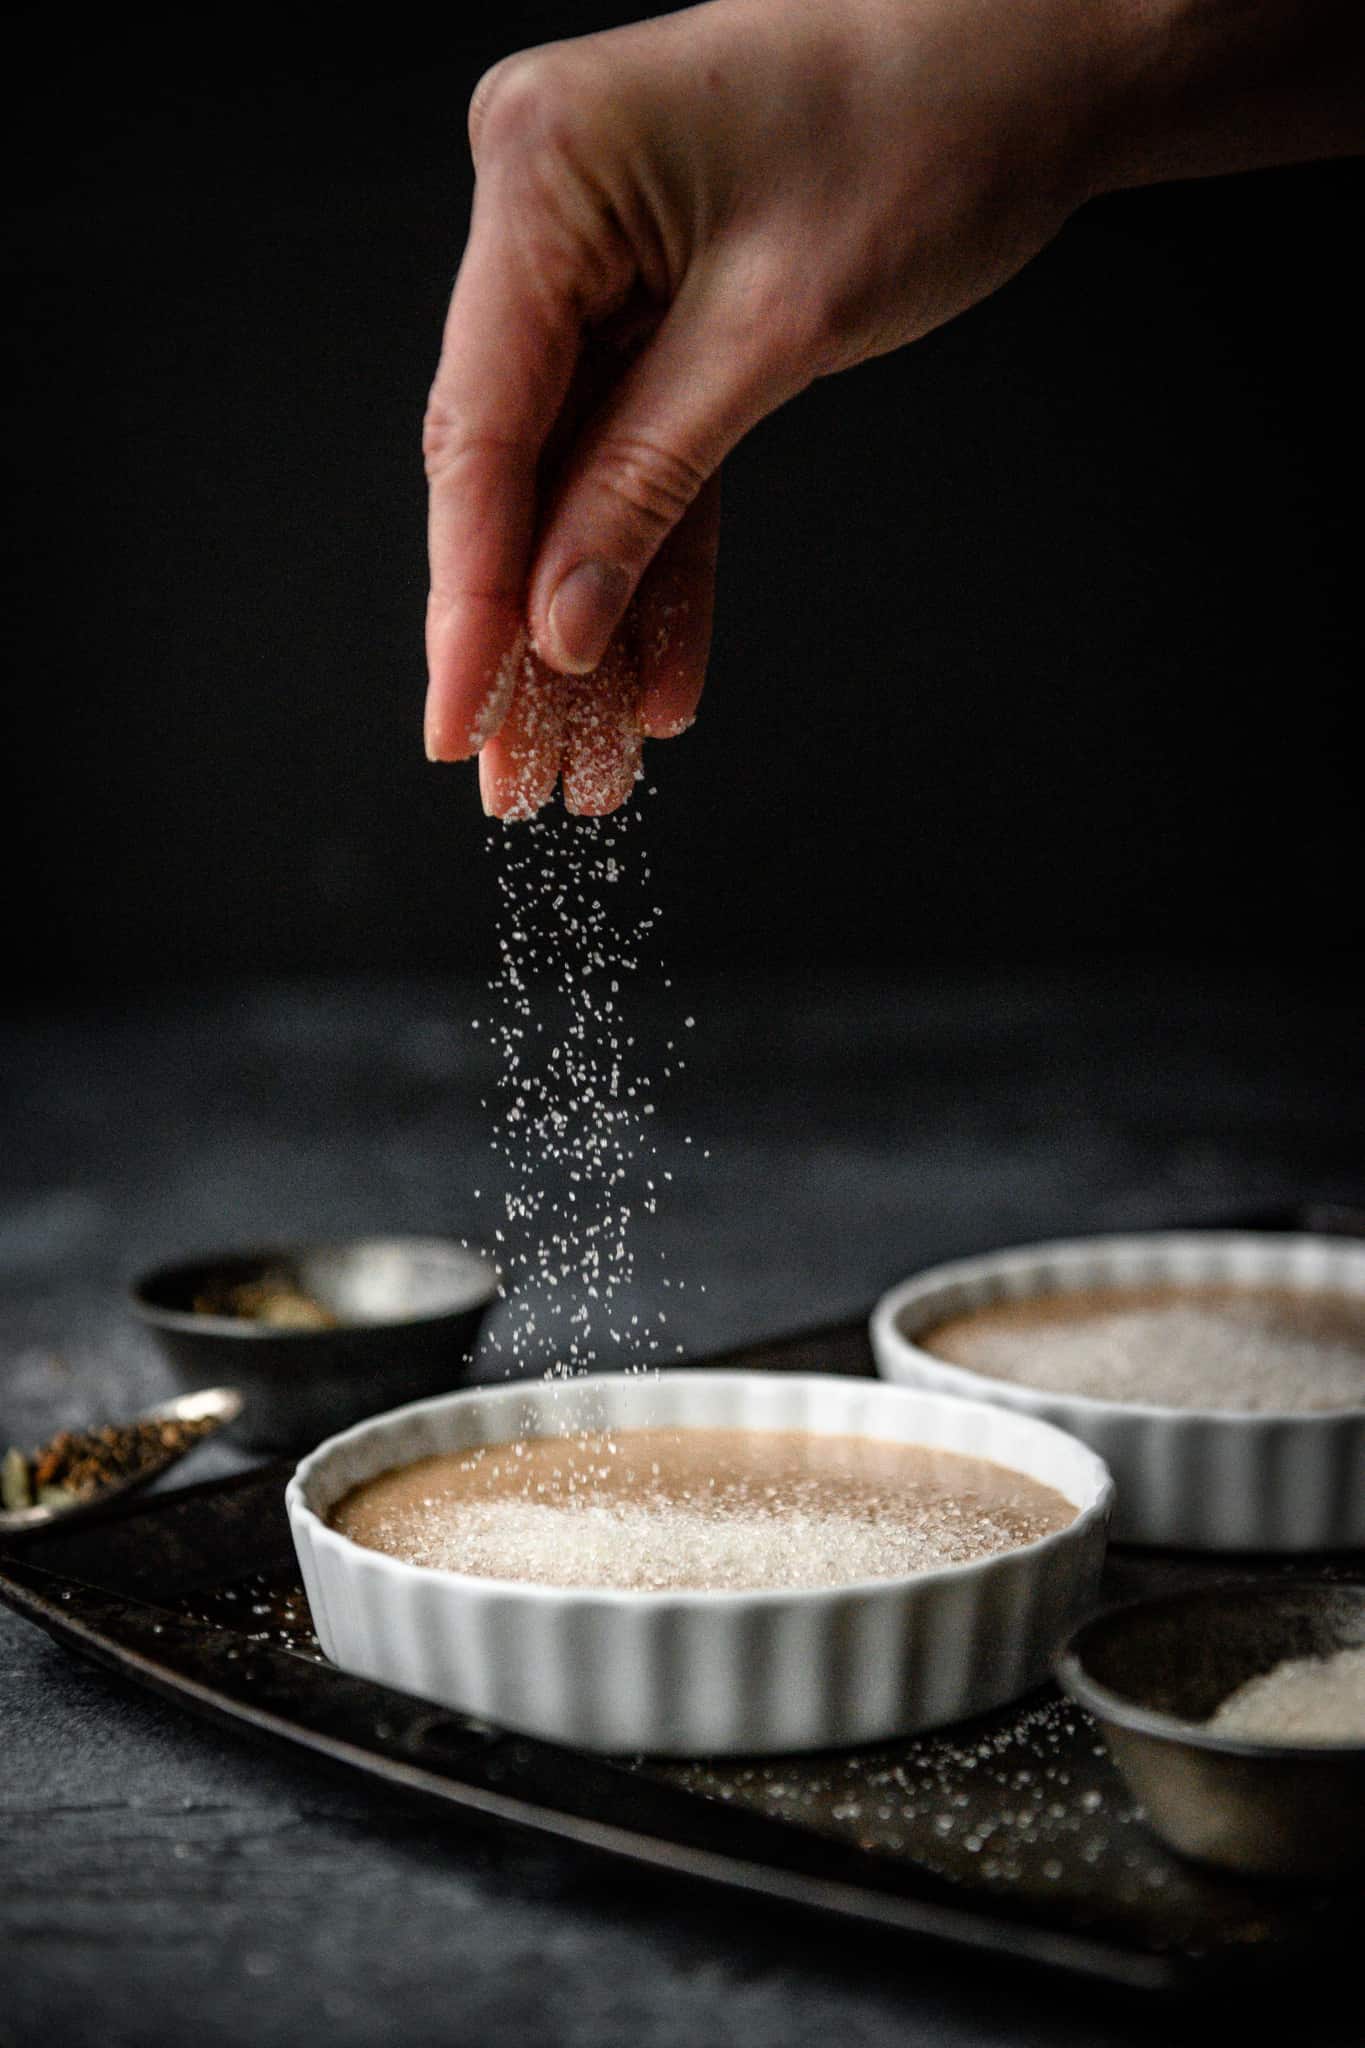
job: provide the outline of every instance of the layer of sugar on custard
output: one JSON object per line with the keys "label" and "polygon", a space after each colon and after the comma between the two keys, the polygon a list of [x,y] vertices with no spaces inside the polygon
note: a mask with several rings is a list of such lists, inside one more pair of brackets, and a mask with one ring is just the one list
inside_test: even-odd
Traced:
{"label": "layer of sugar on custard", "polygon": [[1149,1405],[1254,1412],[1320,1412],[1365,1406],[1365,1297],[1286,1287],[1173,1286],[1088,1290],[996,1304],[952,1317],[914,1334],[916,1345],[934,1355],[979,1373],[1047,1391]]}
{"label": "layer of sugar on custard", "polygon": [[332,1524],[355,1541],[413,1563],[500,1579],[630,1590],[809,1588],[900,1576],[999,1553],[1058,1530],[1074,1519],[1075,1509],[1056,1490],[984,1459],[870,1438],[785,1431],[692,1427],[634,1429],[526,1439],[426,1458],[390,1470],[350,1491],[332,1511]]}

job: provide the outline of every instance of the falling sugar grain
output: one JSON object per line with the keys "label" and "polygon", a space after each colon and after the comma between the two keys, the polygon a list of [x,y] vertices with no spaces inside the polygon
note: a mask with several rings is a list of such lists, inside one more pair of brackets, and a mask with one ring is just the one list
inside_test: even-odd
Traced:
{"label": "falling sugar grain", "polygon": [[[500,1189],[482,1193],[500,1209],[492,1235],[503,1278],[504,1307],[492,1321],[485,1344],[509,1375],[569,1376],[594,1368],[658,1365],[683,1349],[671,1341],[666,1314],[637,1272],[640,1219],[652,1217],[670,1175],[655,1140],[655,1091],[685,1064],[672,1038],[653,1048],[638,1015],[641,985],[661,978],[657,939],[659,917],[636,807],[598,818],[575,818],[557,811],[489,833],[498,890],[498,967],[490,983],[494,1008],[489,1023],[498,1071],[492,1146]],[[686,1284],[670,1277],[670,1292]]]}

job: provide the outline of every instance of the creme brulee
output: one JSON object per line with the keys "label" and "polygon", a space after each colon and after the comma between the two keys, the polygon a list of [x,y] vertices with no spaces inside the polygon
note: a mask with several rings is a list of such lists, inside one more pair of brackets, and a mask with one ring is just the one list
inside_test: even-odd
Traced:
{"label": "creme brulee", "polygon": [[977,1373],[1043,1391],[1149,1405],[1241,1412],[1317,1413],[1365,1407],[1365,1297],[1270,1286],[1164,1285],[1141,1288],[1098,1288],[997,1303],[964,1312],[913,1333],[920,1349]]}
{"label": "creme brulee", "polygon": [[660,1427],[531,1438],[426,1457],[384,1472],[350,1490],[330,1512],[330,1524],[359,1544],[416,1564],[501,1580],[636,1591],[814,1588],[904,1576],[1005,1552],[1061,1529],[1075,1519],[1075,1508],[1056,1490],[983,1458],[860,1436],[710,1427]]}

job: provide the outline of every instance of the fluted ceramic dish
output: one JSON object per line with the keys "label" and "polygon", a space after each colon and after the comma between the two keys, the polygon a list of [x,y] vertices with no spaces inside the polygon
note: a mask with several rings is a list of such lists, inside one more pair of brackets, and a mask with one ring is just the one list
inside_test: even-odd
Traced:
{"label": "fluted ceramic dish", "polygon": [[1365,1246],[1325,1237],[1241,1232],[1191,1232],[1096,1238],[1021,1248],[936,1267],[889,1290],[872,1313],[871,1341],[879,1372],[893,1382],[990,1403],[1052,1423],[1089,1444],[1109,1465],[1117,1488],[1113,1534],[1119,1541],[1202,1550],[1295,1553],[1365,1547],[1365,1407],[1323,1412],[1252,1412],[1144,1405],[1039,1390],[949,1363],[922,1349],[915,1339],[940,1321],[988,1306],[1096,1290],[1185,1286],[1267,1286],[1365,1297]]}
{"label": "fluted ceramic dish", "polygon": [[[300,1464],[287,1490],[287,1509],[317,1632],[326,1654],[343,1669],[529,1734],[608,1753],[770,1753],[852,1745],[945,1723],[1001,1704],[1044,1678],[1057,1643],[1095,1598],[1112,1490],[1104,1464],[1070,1436],[1000,1408],[834,1376],[683,1370],[472,1390],[402,1408],[332,1438]],[[730,1427],[862,1435],[982,1456],[1057,1489],[1077,1512],[1065,1528],[1008,1552],[907,1577],[810,1590],[633,1592],[503,1581],[418,1566],[360,1546],[327,1524],[326,1514],[353,1485],[420,1457],[518,1437],[643,1426]]]}

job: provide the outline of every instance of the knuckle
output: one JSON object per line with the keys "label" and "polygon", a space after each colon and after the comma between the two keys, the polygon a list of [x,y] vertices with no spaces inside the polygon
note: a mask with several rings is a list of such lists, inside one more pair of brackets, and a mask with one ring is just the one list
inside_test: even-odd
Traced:
{"label": "knuckle", "polygon": [[460,448],[465,438],[460,431],[454,415],[436,390],[429,398],[423,421],[422,446],[424,466],[428,482],[437,483],[449,470],[453,461],[458,461]]}
{"label": "knuckle", "polygon": [[832,308],[819,265],[798,266],[785,239],[776,246],[750,239],[733,251],[721,281],[722,348],[741,361],[762,368],[764,381],[790,396],[819,374],[832,342]]}
{"label": "knuckle", "polygon": [[780,272],[761,281],[755,314],[756,330],[765,336],[765,346],[776,360],[806,374],[814,372],[832,342],[836,312],[830,295],[817,274],[798,275],[793,268],[784,264]]}
{"label": "knuckle", "polygon": [[883,296],[874,286],[858,280],[829,286],[807,309],[802,346],[814,376],[828,376],[862,360],[870,351],[880,321]]}
{"label": "knuckle", "polygon": [[594,453],[594,477],[599,487],[628,509],[636,525],[642,521],[651,531],[666,531],[672,528],[697,498],[706,480],[704,472],[683,456],[642,436],[615,436],[604,441]]}
{"label": "knuckle", "polygon": [[486,69],[478,79],[468,102],[467,115],[467,127],[471,146],[476,144],[489,106],[497,91],[499,81],[509,65],[515,63],[515,57],[505,57]]}
{"label": "knuckle", "polygon": [[428,483],[434,485],[452,482],[471,463],[508,456],[534,460],[534,452],[512,438],[474,430],[460,414],[445,401],[438,387],[432,390],[424,416],[422,438],[423,460]]}
{"label": "knuckle", "polygon": [[558,46],[549,45],[512,54],[492,66],[479,80],[471,100],[468,119],[471,145],[480,153],[523,155],[561,138],[580,100],[572,73],[575,68]]}
{"label": "knuckle", "polygon": [[799,329],[799,343],[816,376],[843,370],[908,337],[898,330],[897,309],[907,302],[906,279],[924,273],[924,252],[914,229],[894,235],[875,220],[858,230],[849,224],[828,259],[813,275],[793,314]]}
{"label": "knuckle", "polygon": [[504,95],[517,93],[517,80],[525,71],[529,53],[520,52],[506,56],[487,69],[478,80],[469,103],[468,114],[468,128],[471,144],[477,146],[486,127],[491,110]]}
{"label": "knuckle", "polygon": [[571,303],[587,318],[614,304],[627,286],[635,261],[607,193],[618,138],[609,114],[611,80],[591,53],[573,41],[544,45],[502,60],[478,83],[470,111],[470,136],[479,180],[495,198],[507,249],[525,269],[529,287],[555,306]]}
{"label": "knuckle", "polygon": [[451,413],[436,390],[429,397],[423,420],[422,448],[425,471],[429,482],[436,481],[446,464],[453,437],[453,423]]}

